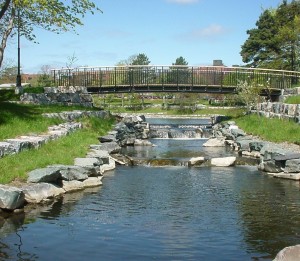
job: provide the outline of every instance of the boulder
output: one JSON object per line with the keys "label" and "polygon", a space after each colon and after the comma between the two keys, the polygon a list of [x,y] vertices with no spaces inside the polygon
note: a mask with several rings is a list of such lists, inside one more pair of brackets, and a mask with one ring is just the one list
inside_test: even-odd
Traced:
{"label": "boulder", "polygon": [[102,136],[97,139],[101,142],[99,143],[113,142],[113,141],[116,142],[116,136],[114,135],[105,135],[107,136]]}
{"label": "boulder", "polygon": [[60,168],[58,167],[48,167],[44,168],[36,169],[28,173],[28,177],[27,182],[32,183],[48,182],[49,183],[58,183],[58,180],[61,179]]}
{"label": "boulder", "polygon": [[225,142],[224,139],[210,138],[212,139],[207,140],[203,145],[203,147],[223,147],[225,146]]}
{"label": "boulder", "polygon": [[261,151],[261,150],[266,144],[265,142],[259,141],[251,141],[249,144],[249,148],[251,152],[254,151],[259,151],[257,152]]}
{"label": "boulder", "polygon": [[22,189],[25,195],[25,198],[26,202],[31,203],[38,203],[49,200],[61,195],[66,192],[62,189],[62,188],[56,185],[48,183],[36,183],[38,184],[33,184],[25,186]]}
{"label": "boulder", "polygon": [[227,167],[235,165],[236,159],[236,157],[224,157],[220,158],[212,158],[211,160],[211,164],[212,166],[223,167]]}
{"label": "boulder", "polygon": [[92,158],[75,158],[74,160],[74,164],[75,166],[88,167],[96,167],[101,165],[104,163],[98,158],[94,158],[94,157]]}
{"label": "boulder", "polygon": [[82,182],[85,189],[86,188],[100,186],[102,185],[102,177],[91,177],[87,179]]}
{"label": "boulder", "polygon": [[300,173],[300,159],[292,159],[290,160],[286,160],[286,162],[284,170],[285,173]]}
{"label": "boulder", "polygon": [[13,210],[18,208],[23,207],[25,200],[25,196],[22,190],[18,188],[13,187],[4,185],[0,185],[0,208],[9,210]]}
{"label": "boulder", "polygon": [[282,162],[280,161],[270,160],[266,160],[268,161],[263,160],[260,164],[259,169],[266,172],[275,173],[279,173],[284,171],[284,167]]}
{"label": "boulder", "polygon": [[75,180],[81,180],[81,181],[86,179],[90,176],[94,174],[95,171],[92,171],[92,168],[87,168],[79,166],[67,165],[53,165],[48,167],[55,167],[59,168],[59,171],[61,175],[61,179],[64,180],[68,181]]}
{"label": "boulder", "polygon": [[134,146],[153,146],[153,145],[150,141],[146,140],[139,139],[135,139],[134,144]]}
{"label": "boulder", "polygon": [[191,158],[188,162],[188,166],[192,166],[196,165],[201,164],[205,161],[205,158],[203,157],[195,157]]}
{"label": "boulder", "polygon": [[109,164],[104,164],[100,166],[100,173],[103,174],[107,171],[114,170],[116,166],[116,163],[115,162],[111,157],[110,160]]}
{"label": "boulder", "polygon": [[278,253],[273,261],[295,261],[300,260],[300,245],[297,245],[293,246],[287,247],[282,250]]}
{"label": "boulder", "polygon": [[83,182],[75,180],[69,181],[64,181],[63,179],[62,184],[62,189],[66,192],[70,192],[79,190],[83,190],[84,188]]}
{"label": "boulder", "polygon": [[6,156],[6,155],[10,155],[16,153],[16,149],[15,148],[11,143],[7,142],[0,142],[0,158]]}
{"label": "boulder", "polygon": [[100,144],[100,147],[98,147],[102,150],[104,150],[108,152],[109,153],[116,153],[120,152],[121,147],[115,142],[110,142],[108,143],[104,143]]}
{"label": "boulder", "polygon": [[86,157],[91,158],[98,158],[102,160],[103,164],[108,164],[109,162],[109,156],[110,158],[108,151],[103,150],[99,149],[100,150],[95,149],[91,149],[87,154]]}

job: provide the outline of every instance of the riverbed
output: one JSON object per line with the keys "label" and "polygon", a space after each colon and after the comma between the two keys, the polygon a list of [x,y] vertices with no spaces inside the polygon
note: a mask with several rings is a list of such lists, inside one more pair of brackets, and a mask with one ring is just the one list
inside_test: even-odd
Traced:
{"label": "riverbed", "polygon": [[[105,174],[102,187],[87,190],[66,195],[62,198],[38,207],[33,207],[24,215],[20,215],[8,220],[0,229],[0,260],[180,260],[272,260],[281,249],[287,246],[298,244],[300,239],[300,194],[298,182],[272,178],[259,172],[255,166],[240,166],[224,168],[216,167],[195,167],[177,166],[161,167],[139,166],[118,166],[115,170]],[[185,140],[181,139],[174,140],[156,139],[151,141],[157,146],[129,150],[132,156],[145,157],[186,159],[192,156],[210,155],[217,156],[226,156],[232,153],[225,148],[205,148],[201,146],[206,139]]]}

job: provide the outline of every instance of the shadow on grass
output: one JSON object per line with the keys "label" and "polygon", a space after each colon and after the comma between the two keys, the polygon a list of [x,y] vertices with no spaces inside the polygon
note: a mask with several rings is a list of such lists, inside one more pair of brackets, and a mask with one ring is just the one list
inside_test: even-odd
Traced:
{"label": "shadow on grass", "polygon": [[19,118],[23,120],[27,120],[25,119],[32,120],[37,115],[39,114],[39,111],[34,108],[34,107],[18,104],[17,103],[3,102],[0,101],[0,124],[4,124],[8,123],[14,118]]}

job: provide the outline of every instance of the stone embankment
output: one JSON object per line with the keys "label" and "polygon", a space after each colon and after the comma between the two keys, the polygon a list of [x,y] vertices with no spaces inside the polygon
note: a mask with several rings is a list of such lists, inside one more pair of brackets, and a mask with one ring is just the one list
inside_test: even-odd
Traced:
{"label": "stone embankment", "polygon": [[84,117],[89,117],[106,118],[111,115],[106,111],[71,111],[69,112],[53,113],[49,113],[43,114],[44,117],[53,118],[58,118],[67,122],[57,125],[48,127],[48,131],[44,133],[40,134],[21,135],[21,136],[0,141],[0,158],[10,155],[19,153],[25,150],[36,148],[37,149],[46,143],[50,141],[55,140],[63,136],[65,136],[73,132],[78,129],[82,128],[82,124],[79,122],[73,122],[77,119]]}
{"label": "stone embankment", "polygon": [[91,95],[87,93],[86,87],[68,87],[70,88],[65,87],[61,88],[51,87],[44,87],[44,93],[25,93],[20,97],[20,101],[24,103],[36,104],[41,105],[51,105],[56,104],[66,106],[74,106],[74,105],[86,107],[93,107],[93,100]]}
{"label": "stone embankment", "polygon": [[[34,170],[28,174],[27,184],[22,184],[17,187],[16,186],[0,185],[0,209],[10,211],[22,209],[27,203],[38,203],[49,200],[68,192],[101,185],[102,176],[104,172],[115,168],[115,161],[111,158],[109,154],[114,151],[119,151],[120,147],[116,144],[101,144],[91,145],[90,149],[85,158],[78,158],[74,160],[74,165],[69,166],[63,165],[54,165],[41,169]],[[102,111],[80,112],[77,111],[73,112],[66,112],[49,114],[43,115],[46,117],[58,117],[64,120],[71,121],[55,126],[48,127],[48,132],[41,134],[22,136],[12,139],[6,139],[0,143],[0,157],[7,156],[18,153],[24,150],[31,149],[37,149],[48,141],[57,139],[61,137],[69,134],[82,127],[81,123],[72,121],[78,118],[85,116],[92,116],[101,118],[105,118],[110,116],[109,112]]]}
{"label": "stone embankment", "polygon": [[[28,173],[27,183],[16,186],[0,185],[0,210],[12,212],[18,212],[23,210],[24,206],[30,203],[40,203],[54,199],[66,193],[92,187],[98,186],[102,184],[102,178],[105,172],[114,169],[117,163],[122,165],[127,164],[122,160],[118,159],[121,146],[136,145],[136,146],[153,145],[147,141],[149,131],[148,126],[143,117],[135,116],[124,118],[116,125],[114,129],[106,135],[99,138],[100,143],[91,145],[88,151],[85,158],[74,158],[74,165],[51,165],[44,168],[34,170]],[[59,117],[70,120],[73,120],[80,114],[76,112],[72,114],[68,113],[59,114]],[[107,117],[106,113],[102,112],[100,117]],[[52,114],[47,117],[57,117],[57,114]],[[86,115],[85,111],[82,115]]]}
{"label": "stone embankment", "polygon": [[266,173],[275,177],[296,180],[300,180],[300,146],[293,144],[278,144],[261,140],[261,139],[246,134],[233,122],[223,123],[214,125],[213,128],[212,138],[207,141],[203,146],[229,146],[241,156],[253,158],[257,158],[259,160],[258,169],[265,173]]}

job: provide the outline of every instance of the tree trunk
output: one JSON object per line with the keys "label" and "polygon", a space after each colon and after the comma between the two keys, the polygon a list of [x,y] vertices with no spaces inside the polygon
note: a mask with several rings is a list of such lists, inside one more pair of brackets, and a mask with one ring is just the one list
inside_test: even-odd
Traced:
{"label": "tree trunk", "polygon": [[4,51],[6,47],[7,41],[8,38],[12,31],[14,25],[14,21],[15,15],[14,9],[13,8],[9,22],[6,29],[3,33],[0,46],[0,68],[1,68],[4,56]]}

